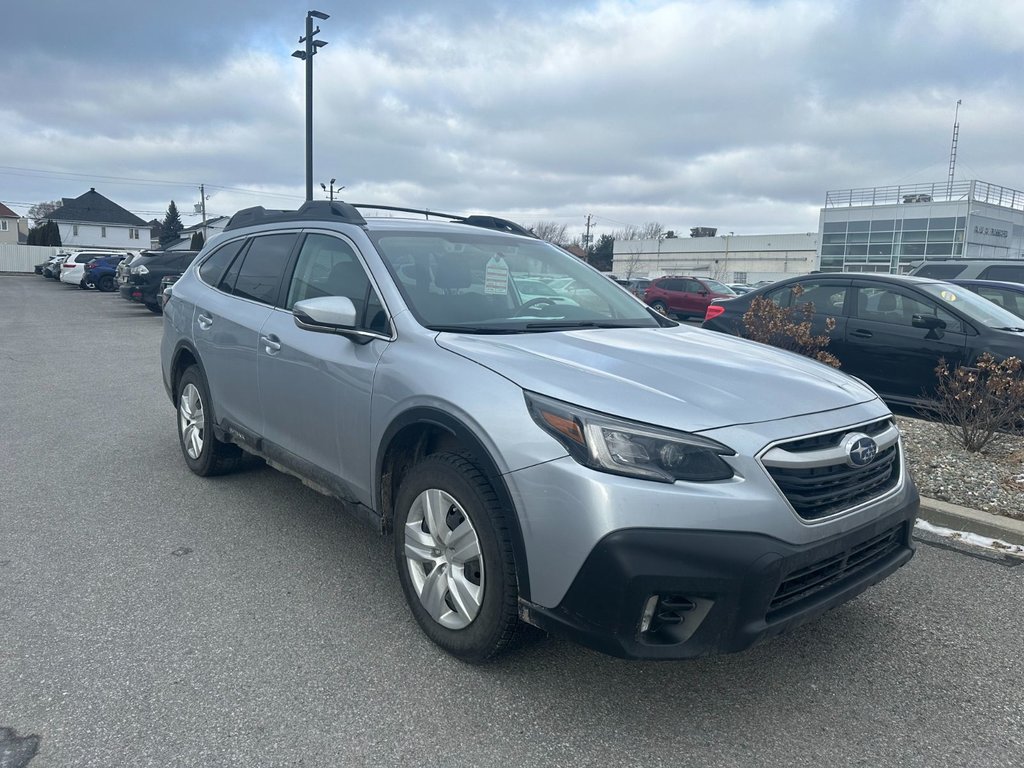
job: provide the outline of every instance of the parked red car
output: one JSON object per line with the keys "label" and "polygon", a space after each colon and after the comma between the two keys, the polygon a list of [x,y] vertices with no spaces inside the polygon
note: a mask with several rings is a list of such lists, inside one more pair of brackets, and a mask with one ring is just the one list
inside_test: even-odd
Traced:
{"label": "parked red car", "polygon": [[697,317],[703,319],[708,306],[714,299],[736,297],[737,293],[726,285],[716,280],[704,277],[678,276],[666,276],[654,280],[646,289],[643,295],[644,301],[655,310],[669,316],[676,316],[682,319]]}

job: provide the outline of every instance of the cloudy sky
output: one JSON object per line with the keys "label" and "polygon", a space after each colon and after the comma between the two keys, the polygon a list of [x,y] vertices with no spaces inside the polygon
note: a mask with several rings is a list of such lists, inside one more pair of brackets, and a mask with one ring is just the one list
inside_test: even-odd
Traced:
{"label": "cloudy sky", "polygon": [[315,58],[314,187],[335,177],[345,200],[504,215],[526,224],[553,220],[579,233],[592,214],[596,234],[653,220],[677,231],[700,225],[738,234],[815,231],[826,190],[946,181],[956,100],[962,99],[956,175],[1024,189],[1024,3],[1020,0],[808,0],[441,0],[420,2],[391,0],[231,0],[140,3],[136,0],[5,0],[0,60],[5,95],[0,101],[0,200],[22,214],[33,202],[77,196],[92,187],[146,219],[161,218],[172,198],[183,214],[191,212],[205,183],[210,216],[253,205],[281,208],[301,205],[305,191],[304,64],[292,56],[310,7],[331,14],[318,37],[329,42]]}

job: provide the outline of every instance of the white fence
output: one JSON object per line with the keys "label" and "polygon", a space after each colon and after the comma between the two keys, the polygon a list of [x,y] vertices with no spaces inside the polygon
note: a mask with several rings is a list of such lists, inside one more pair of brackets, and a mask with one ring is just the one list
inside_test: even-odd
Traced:
{"label": "white fence", "polygon": [[63,249],[56,247],[0,244],[0,273],[30,273],[34,271],[35,265],[42,263],[50,256],[57,254]]}

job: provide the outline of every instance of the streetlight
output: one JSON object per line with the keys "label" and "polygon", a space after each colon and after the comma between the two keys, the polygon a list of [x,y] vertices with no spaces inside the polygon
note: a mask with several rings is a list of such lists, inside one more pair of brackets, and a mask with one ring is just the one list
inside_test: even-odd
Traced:
{"label": "streetlight", "polygon": [[305,42],[305,50],[296,50],[291,55],[305,61],[306,69],[306,202],[312,201],[313,195],[312,168],[312,123],[313,93],[312,89],[313,69],[312,59],[318,49],[326,45],[326,41],[313,39],[315,35],[320,32],[319,25],[313,30],[313,17],[323,20],[329,19],[329,15],[316,10],[311,10],[307,13],[306,20],[305,36],[299,38],[299,42]]}
{"label": "streetlight", "polygon": [[329,200],[333,202],[334,198],[335,192],[339,192],[345,188],[345,186],[341,186],[337,187],[334,186],[336,179],[332,178],[329,183],[330,183],[330,188],[324,183],[319,184],[324,192],[329,192]]}

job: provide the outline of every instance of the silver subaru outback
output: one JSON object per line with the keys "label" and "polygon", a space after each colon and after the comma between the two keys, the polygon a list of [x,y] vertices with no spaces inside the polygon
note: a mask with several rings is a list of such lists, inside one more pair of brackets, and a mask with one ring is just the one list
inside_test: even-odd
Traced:
{"label": "silver subaru outback", "polygon": [[741,649],[838,606],[910,561],[918,496],[905,465],[898,429],[886,405],[862,382],[807,358],[668,320],[583,262],[501,218],[442,216],[446,221],[362,215],[367,206],[309,202],[296,211],[245,209],[205,247],[167,296],[161,354],[164,383],[174,405],[183,460],[200,477],[224,473],[250,453],[344,503],[349,510],[393,538],[398,576],[412,614],[428,637],[446,651],[468,661],[484,661],[508,647],[524,622],[614,655],[638,658],[682,658]]}

